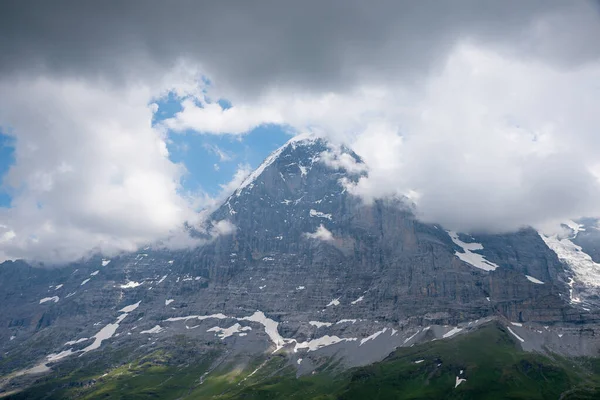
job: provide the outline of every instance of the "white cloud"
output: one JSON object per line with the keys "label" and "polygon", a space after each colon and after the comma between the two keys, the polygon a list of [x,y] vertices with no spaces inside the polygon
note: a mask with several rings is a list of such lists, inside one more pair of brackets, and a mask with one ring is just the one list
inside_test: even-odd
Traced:
{"label": "white cloud", "polygon": [[[447,21],[446,8],[415,9],[417,15],[381,12],[364,33],[380,32],[363,42],[355,40],[356,24],[343,24],[332,32],[345,34],[298,36],[308,42],[289,40],[306,29],[304,21],[287,21],[276,46],[263,47],[273,58],[254,57],[249,64],[235,61],[249,58],[239,51],[239,34],[224,42],[228,50],[202,51],[193,46],[177,47],[177,36],[170,37],[168,57],[157,57],[168,64],[188,53],[190,61],[165,72],[165,67],[149,66],[153,73],[129,74],[155,57],[136,57],[135,63],[124,63],[113,70],[87,52],[98,39],[87,36],[77,57],[65,58],[68,68],[53,70],[50,64],[57,59],[50,42],[18,55],[45,54],[48,77],[26,63],[9,69],[0,79],[0,122],[16,140],[16,163],[4,179],[14,190],[12,209],[0,210],[0,258],[74,259],[92,251],[119,252],[165,237],[184,244],[188,233],[180,229],[185,221],[196,226],[251,173],[244,164],[216,197],[184,194],[179,182],[186,168],[169,160],[167,146],[169,131],[241,135],[262,124],[281,124],[295,131],[311,131],[329,137],[336,144],[347,143],[366,160],[369,175],[349,189],[366,200],[404,194],[416,201],[421,218],[458,230],[508,230],[588,215],[600,215],[600,173],[599,96],[600,69],[596,44],[578,39],[591,36],[600,27],[588,3],[563,6],[548,11],[522,10],[507,6],[480,9],[483,20],[462,12]],[[157,98],[170,91],[182,100],[183,110],[157,126],[151,126]],[[347,156],[333,153],[322,157],[330,166],[360,173],[363,169]],[[204,83],[197,64],[202,57],[214,58],[204,61],[229,92]],[[92,58],[99,73],[85,74],[70,66]],[[515,26],[504,41],[490,41],[514,22]],[[205,99],[228,98],[233,106],[226,109]],[[196,44],[199,38],[172,30],[189,44]],[[253,44],[265,33],[261,29],[244,38]],[[356,17],[372,16],[361,8],[347,8]],[[97,79],[112,72],[118,76],[112,84]],[[223,163],[232,156],[212,148]],[[381,21],[381,17],[406,15],[406,19]],[[329,240],[325,227],[312,234]],[[239,25],[241,32],[261,25]],[[336,27],[317,18],[323,28]],[[224,224],[215,232],[228,232]],[[11,40],[19,49],[29,48]],[[252,53],[253,46],[241,46]],[[194,213],[201,206],[206,212]]]}
{"label": "white cloud", "polygon": [[[280,122],[300,131],[315,131],[330,138],[336,143],[347,142],[368,163],[369,176],[350,189],[368,201],[374,198],[403,194],[418,200],[418,211],[424,220],[442,223],[450,229],[466,231],[481,230],[501,231],[586,215],[600,215],[598,176],[600,137],[596,131],[600,118],[596,110],[600,97],[596,83],[600,77],[600,62],[591,62],[576,69],[559,68],[534,60],[496,51],[464,41],[454,48],[446,62],[440,65],[436,73],[412,86],[391,82],[385,87],[365,86],[358,81],[354,88],[343,93],[287,91],[272,90],[251,101],[233,101],[228,114],[219,111],[220,121],[216,129],[220,134],[235,124],[234,133],[240,133],[263,123]],[[188,129],[204,130],[208,128],[204,122],[195,127],[184,113],[177,116]],[[345,160],[333,156],[324,160],[338,169]]]}
{"label": "white cloud", "polygon": [[224,109],[217,103],[209,103],[204,100],[202,96],[194,98],[185,98],[181,103],[183,110],[179,112],[173,117],[161,122],[165,127],[175,132],[181,132],[192,129],[199,132],[209,134],[242,134],[246,133],[251,129],[262,124],[271,123],[275,124],[283,122],[277,111],[267,108],[256,108],[240,106]]}
{"label": "white cloud", "polygon": [[218,208],[240,185],[243,181],[252,171],[250,165],[244,163],[238,165],[236,171],[230,181],[220,185],[220,191],[215,195],[211,195],[205,192],[197,193],[192,197],[194,204],[194,210],[201,210],[196,216],[191,219],[193,225],[203,224],[208,219],[210,219],[210,214]]}
{"label": "white cloud", "polygon": [[232,194],[241,184],[252,171],[252,169],[249,164],[239,164],[237,169],[233,177],[228,183],[220,185],[221,189],[221,195],[217,196],[221,200],[225,200],[225,198]]}
{"label": "white cloud", "polygon": [[136,249],[140,245],[168,235],[178,230],[194,214],[191,203],[181,195],[180,178],[186,172],[184,167],[169,160],[164,133],[151,127],[154,105],[148,105],[161,88],[138,85],[115,87],[103,83],[64,78],[6,79],[0,81],[0,120],[10,135],[15,137],[15,163],[5,177],[5,184],[13,186],[12,208],[0,210],[0,218],[12,234],[0,244],[4,258],[42,259],[46,261],[72,260],[98,250],[109,253]]}
{"label": "white cloud", "polygon": [[212,236],[230,235],[231,234],[235,232],[236,228],[234,224],[233,224],[229,221],[225,220],[221,220],[214,223],[212,227],[211,232]]}
{"label": "white cloud", "polygon": [[359,174],[367,172],[368,169],[366,164],[356,161],[354,157],[347,152],[344,152],[341,146],[337,145],[331,145],[329,149],[320,155],[320,161],[322,162],[330,168],[337,170],[342,169],[346,170],[349,174]]}
{"label": "white cloud", "polygon": [[326,228],[321,224],[314,233],[307,233],[303,234],[308,238],[311,239],[315,239],[325,241],[331,241],[335,238],[333,238],[333,234]]}

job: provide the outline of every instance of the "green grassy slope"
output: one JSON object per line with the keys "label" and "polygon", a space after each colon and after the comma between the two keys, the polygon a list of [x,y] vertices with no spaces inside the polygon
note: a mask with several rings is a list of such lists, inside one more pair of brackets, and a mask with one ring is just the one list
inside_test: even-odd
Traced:
{"label": "green grassy slope", "polygon": [[[83,370],[41,383],[12,397],[16,399],[60,398],[97,399],[336,399],[344,400],[363,399],[572,399],[600,399],[600,362],[596,359],[571,359],[523,352],[501,324],[491,323],[472,333],[458,336],[450,340],[440,340],[398,350],[383,361],[364,367],[341,372],[331,363],[324,365],[314,374],[298,378],[284,353],[241,364],[231,360],[214,368],[215,361],[220,355],[216,352],[183,364],[165,351],[159,351],[135,361],[106,370],[87,373]],[[467,380],[455,388],[457,375]]]}

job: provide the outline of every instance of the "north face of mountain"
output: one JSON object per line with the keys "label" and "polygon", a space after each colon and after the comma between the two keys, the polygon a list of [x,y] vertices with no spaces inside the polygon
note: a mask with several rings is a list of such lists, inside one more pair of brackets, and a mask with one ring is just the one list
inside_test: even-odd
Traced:
{"label": "north face of mountain", "polygon": [[275,152],[210,216],[215,227],[223,220],[236,228],[195,249],[169,251],[151,247],[110,259],[98,257],[50,270],[15,261],[0,265],[0,373],[4,375],[20,370],[18,379],[66,366],[93,365],[103,359],[110,365],[128,362],[154,352],[171,352],[183,339],[198,354],[219,353],[209,361],[218,365],[236,362],[257,367],[255,361],[276,350],[299,374],[308,374],[333,359],[341,369],[381,360],[396,348],[429,341],[446,339],[473,330],[491,320],[500,321],[527,351],[552,351],[567,355],[596,355],[600,346],[596,327],[598,312],[596,279],[599,275],[594,259],[594,229],[569,221],[571,233],[564,237],[542,235],[531,228],[503,235],[469,235],[445,230],[442,226],[419,222],[412,206],[397,198],[366,203],[348,191],[348,185],[369,172],[358,155],[350,150],[313,137],[295,138]]}
{"label": "north face of mountain", "polygon": [[[477,241],[484,246],[479,253],[499,267],[492,271],[483,270],[465,262],[454,254],[464,252],[440,226],[424,224],[418,221],[409,207],[398,201],[378,201],[373,204],[365,204],[346,190],[342,182],[356,180],[359,174],[332,167],[321,161],[323,153],[329,151],[327,143],[320,139],[306,139],[292,142],[275,153],[226,202],[214,215],[214,219],[228,219],[238,228],[234,234],[197,251],[202,268],[195,270],[229,295],[221,306],[227,311],[245,306],[250,296],[252,304],[264,311],[317,314],[323,312],[341,318],[368,318],[395,321],[416,318],[447,324],[466,319],[476,319],[499,312],[512,320],[550,322],[580,318],[559,296],[565,290],[564,267],[535,231],[528,229],[515,234],[463,237],[465,243]],[[341,303],[335,307],[324,307],[335,298]],[[344,150],[357,163],[361,163],[359,156]],[[535,284],[526,276],[535,277],[545,284]]]}

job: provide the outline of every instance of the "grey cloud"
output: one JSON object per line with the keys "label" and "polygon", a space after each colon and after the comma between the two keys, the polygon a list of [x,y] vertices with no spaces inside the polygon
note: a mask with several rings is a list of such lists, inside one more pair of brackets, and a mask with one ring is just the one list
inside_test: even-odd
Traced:
{"label": "grey cloud", "polygon": [[411,81],[439,66],[458,39],[490,42],[528,56],[540,57],[564,66],[576,65],[598,57],[600,49],[590,37],[600,34],[596,3],[546,0],[512,1],[459,0],[455,1],[289,1],[227,1],[209,2],[187,1],[104,1],[100,2],[68,1],[43,2],[18,0],[0,2],[0,73],[22,72],[30,69],[58,74],[94,76],[116,80],[159,73],[182,59],[201,63],[210,77],[238,94],[254,94],[270,86],[326,90],[341,90],[358,82],[400,80]]}

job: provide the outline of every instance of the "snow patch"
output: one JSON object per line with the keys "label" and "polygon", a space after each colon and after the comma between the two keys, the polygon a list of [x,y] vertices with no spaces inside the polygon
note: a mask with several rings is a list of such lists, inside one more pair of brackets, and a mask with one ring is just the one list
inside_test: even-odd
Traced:
{"label": "snow patch", "polygon": [[70,346],[76,344],[78,344],[89,340],[92,338],[82,338],[77,340],[71,341],[69,341],[64,344],[64,346]]}
{"label": "snow patch", "polygon": [[457,388],[462,382],[466,382],[466,379],[462,378],[459,378],[457,375],[456,377],[455,388]]}
{"label": "snow patch", "polygon": [[531,282],[538,284],[543,284],[545,283],[531,276],[527,275],[525,275],[527,279]]}
{"label": "snow patch", "polygon": [[283,338],[278,332],[278,323],[266,317],[264,313],[260,311],[257,311],[251,316],[238,319],[244,321],[250,321],[259,323],[264,326],[266,333],[276,346],[275,352],[282,348],[285,344],[285,340]]}
{"label": "snow patch", "polygon": [[[295,343],[294,352],[296,352],[300,349],[308,349],[308,351],[313,351],[319,348],[346,341],[356,341],[356,338],[340,338],[336,336],[326,336],[300,343],[293,339],[287,339],[282,337],[278,331],[278,322],[266,317],[262,311],[256,311],[253,315],[241,318],[229,317],[222,314],[217,314],[202,316],[195,315],[183,317],[174,317],[163,320],[167,322],[184,321],[192,319],[202,320],[211,318],[220,319],[225,319],[230,318],[239,321],[249,321],[261,324],[264,328],[266,334],[275,345],[274,353],[287,344]],[[239,324],[235,324],[231,327],[226,329],[218,327],[214,327],[209,330],[228,337],[230,332],[234,330],[242,337],[246,333],[241,331],[251,330],[251,327],[238,328]],[[188,329],[193,329],[198,327],[199,325],[191,327],[185,327]]]}
{"label": "snow patch", "polygon": [[82,286],[89,282],[90,280],[90,278],[85,279],[83,282],[82,282],[80,286]]}
{"label": "snow patch", "polygon": [[361,296],[355,300],[350,303],[353,305],[354,305],[362,301],[363,301],[364,297],[365,296]]}
{"label": "snow patch", "polygon": [[413,362],[416,364],[419,364],[425,361],[422,359],[421,360],[417,360]]}
{"label": "snow patch", "polygon": [[84,354],[88,352],[99,348],[104,340],[111,338],[115,333],[123,319],[129,314],[125,313],[120,315],[117,319],[115,323],[105,325],[97,334],[93,336],[94,342],[87,347],[82,350]]}
{"label": "snow patch", "polygon": [[91,276],[95,276],[99,274],[98,273],[101,271],[97,270],[93,272],[89,275]]}
{"label": "snow patch", "polygon": [[525,342],[525,340],[518,335],[509,327],[507,327],[508,331],[521,342]]}
{"label": "snow patch", "polygon": [[299,286],[295,289],[298,290],[304,290],[305,288],[305,286]]}
{"label": "snow patch", "polygon": [[103,259],[101,264],[102,264],[103,267],[107,266],[111,261],[112,260],[109,260]]}
{"label": "snow patch", "polygon": [[130,281],[125,284],[121,285],[120,284],[120,288],[125,289],[134,288],[139,286],[143,284],[138,282],[132,281]]}
{"label": "snow patch", "polygon": [[578,297],[574,295],[574,286],[575,282],[573,278],[571,277],[569,277],[569,283],[568,281],[569,289],[569,295],[571,303],[581,303],[581,299]]}
{"label": "snow patch", "polygon": [[352,323],[353,324],[357,322],[357,320],[355,319],[342,319],[338,321],[337,320],[336,324],[348,323]]}
{"label": "snow patch", "polygon": [[463,330],[461,329],[463,328],[456,327],[451,330],[443,335],[442,337],[444,338],[448,338],[453,336]]}
{"label": "snow patch", "polygon": [[334,306],[338,306],[340,304],[339,299],[340,298],[335,298],[337,299],[334,299],[329,303],[325,306],[327,307]]}
{"label": "snow patch", "polygon": [[456,251],[455,254],[458,258],[467,263],[477,268],[488,271],[492,271],[499,267],[498,265],[487,260],[483,255],[473,252],[473,250],[482,250],[483,246],[478,243],[467,243],[460,240],[457,233],[453,231],[448,231],[449,236],[455,244],[463,249],[463,253]]}
{"label": "snow patch", "polygon": [[47,361],[50,362],[54,362],[69,356],[75,353],[71,350],[73,349],[69,349],[55,354],[51,354],[47,356]]}
{"label": "snow patch", "polygon": [[141,331],[140,334],[154,334],[162,332],[164,329],[159,325],[155,325],[154,327],[148,330]]}
{"label": "snow patch", "polygon": [[133,311],[138,308],[141,302],[142,301],[138,301],[138,302],[124,307],[120,310],[118,311],[121,312],[128,313]]}
{"label": "snow patch", "polygon": [[163,320],[167,322],[186,321],[192,319],[202,320],[209,319],[225,319],[230,318],[225,315],[221,313],[209,315],[202,316],[194,315],[182,317],[172,317],[165,320]]}
{"label": "snow patch", "polygon": [[376,339],[378,336],[387,331],[387,328],[383,328],[382,330],[378,331],[371,335],[365,338],[361,339],[359,346],[361,346],[368,341]]}
{"label": "snow patch", "polygon": [[56,286],[55,289],[56,290],[62,289],[61,288],[65,285],[62,284],[60,284]]}
{"label": "snow patch", "polygon": [[309,321],[309,324],[318,328],[323,327],[323,326],[328,327],[332,326],[332,323],[326,322],[313,321]]}
{"label": "snow patch", "polygon": [[341,342],[356,341],[356,338],[341,338],[334,336],[325,335],[325,336],[315,339],[304,342],[296,343],[294,348],[294,352],[296,352],[300,349],[307,349],[307,351],[315,351],[323,347],[329,346]]}
{"label": "snow patch", "polygon": [[418,330],[418,331],[409,337],[404,340],[403,344],[406,344],[407,343],[420,333],[420,330]]}
{"label": "snow patch", "polygon": [[40,300],[39,299],[39,304],[41,304],[52,301],[55,303],[57,303],[59,301],[59,297],[57,296],[53,296],[51,297],[47,297]]}
{"label": "snow patch", "polygon": [[301,172],[301,176],[303,177],[307,175],[307,167],[303,166],[304,165],[299,165],[299,168]]}
{"label": "snow patch", "polygon": [[173,302],[174,302],[174,299],[166,299],[165,302],[165,306],[167,306]]}
{"label": "snow patch", "polygon": [[313,209],[311,209],[309,213],[310,216],[313,217],[325,218],[330,220],[332,219],[332,215],[331,214],[327,214]]}
{"label": "snow patch", "polygon": [[242,327],[239,323],[235,323],[235,324],[228,328],[223,328],[216,326],[211,328],[206,331],[209,332],[216,332],[216,335],[222,340],[228,337],[232,336],[237,333],[239,334],[252,329],[252,328],[248,326]]}

